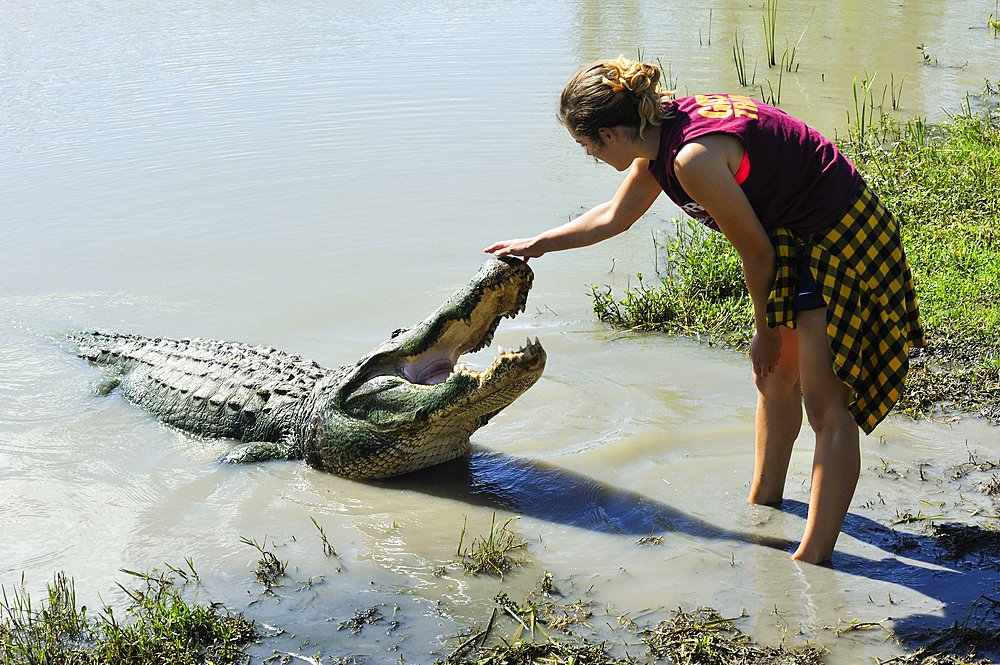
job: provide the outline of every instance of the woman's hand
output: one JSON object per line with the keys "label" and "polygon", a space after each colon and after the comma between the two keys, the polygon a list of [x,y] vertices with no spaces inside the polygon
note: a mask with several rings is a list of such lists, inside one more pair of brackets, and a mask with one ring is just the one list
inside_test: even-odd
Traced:
{"label": "woman's hand", "polygon": [[782,351],[782,336],[779,328],[769,328],[765,326],[763,330],[758,329],[755,333],[750,348],[750,357],[755,377],[766,377],[775,371]]}
{"label": "woman's hand", "polygon": [[544,255],[546,251],[536,248],[537,238],[523,238],[509,240],[499,241],[484,249],[484,253],[490,253],[497,257],[501,257],[510,255],[521,258],[526,262],[530,258],[537,258]]}
{"label": "woman's hand", "polygon": [[524,259],[540,257],[546,253],[591,245],[621,233],[626,230],[647,211],[660,192],[660,186],[648,171],[648,160],[638,157],[632,163],[631,170],[611,201],[598,205],[579,216],[558,227],[550,229],[534,237],[500,241],[483,250],[498,257],[513,255]]}

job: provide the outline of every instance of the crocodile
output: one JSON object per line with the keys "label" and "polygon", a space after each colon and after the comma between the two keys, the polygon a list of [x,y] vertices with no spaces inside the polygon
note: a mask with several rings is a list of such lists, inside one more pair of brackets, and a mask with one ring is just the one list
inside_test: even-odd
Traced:
{"label": "crocodile", "polygon": [[471,435],[533,385],[543,373],[546,355],[537,338],[516,351],[501,349],[488,369],[476,372],[458,362],[459,356],[488,347],[501,320],[523,312],[534,275],[520,259],[490,257],[471,280],[425,320],[413,327],[394,330],[388,339],[354,364],[328,370],[315,362],[268,347],[210,340],[153,338],[129,334],[78,332],[67,335],[78,355],[108,370],[95,392],[106,394],[118,387],[125,398],[156,416],[161,422],[199,437],[235,439],[242,443],[221,458],[225,462],[256,462],[274,459],[302,459],[312,467],[349,478],[381,478],[403,474],[468,454]]}

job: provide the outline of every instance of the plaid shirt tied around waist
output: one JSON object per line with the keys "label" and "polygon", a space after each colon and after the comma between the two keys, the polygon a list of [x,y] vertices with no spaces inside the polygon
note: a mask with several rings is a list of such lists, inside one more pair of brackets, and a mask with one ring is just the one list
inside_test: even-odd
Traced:
{"label": "plaid shirt tied around waist", "polygon": [[780,324],[795,329],[794,299],[797,293],[797,261],[800,254],[807,253],[811,271],[827,304],[827,329],[835,374],[854,390],[848,411],[867,435],[884,419],[902,394],[908,367],[908,348],[926,346],[909,268],[900,239],[897,221],[866,185],[862,187],[851,207],[840,221],[831,227],[808,236],[797,237],[785,228],[772,229],[769,234],[777,255],[777,275],[767,306],[767,323],[770,328]]}

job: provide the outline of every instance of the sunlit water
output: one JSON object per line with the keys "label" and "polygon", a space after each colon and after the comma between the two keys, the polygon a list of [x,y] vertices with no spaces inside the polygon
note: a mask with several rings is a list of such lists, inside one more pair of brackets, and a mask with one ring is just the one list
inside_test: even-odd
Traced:
{"label": "sunlit water", "polygon": [[[163,427],[119,397],[90,394],[100,374],[52,340],[69,329],[91,329],[265,343],[333,366],[355,360],[396,329],[422,319],[476,272],[483,247],[498,239],[533,234],[610,197],[621,175],[587,159],[553,118],[558,91],[580,65],[620,53],[660,59],[681,94],[722,91],[771,96],[778,93],[779,71],[765,67],[760,7],[745,3],[583,2],[285,2],[7,2],[0,7],[0,583],[40,592],[56,570],[75,578],[80,600],[92,607],[119,599],[120,569],[147,570],[191,558],[202,579],[199,594],[288,631],[258,648],[265,657],[274,651],[427,662],[448,654],[461,627],[485,623],[498,590],[519,601],[549,571],[566,598],[584,597],[600,608],[595,624],[661,616],[660,608],[715,606],[768,644],[823,646],[835,663],[896,653],[881,633],[833,633],[844,621],[963,621],[979,593],[998,593],[996,572],[967,576],[954,566],[901,558],[872,544],[873,520],[889,523],[902,511],[965,519],[979,500],[972,477],[948,483],[949,470],[973,453],[998,459],[998,430],[974,418],[946,425],[891,418],[862,443],[865,468],[833,570],[791,564],[783,551],[753,543],[763,537],[796,541],[803,528],[802,514],[744,505],[752,463],[754,391],[745,357],[679,338],[614,334],[591,314],[590,284],[623,287],[655,272],[652,234],[670,230],[676,210],[663,200],[627,234],[599,246],[531,261],[537,276],[526,314],[503,325],[495,341],[507,348],[537,334],[550,356],[543,380],[474,437],[474,457],[395,482],[359,483],[320,473],[294,461],[235,468],[215,463],[229,444],[199,441]],[[778,8],[777,49],[795,48],[796,71],[780,76],[780,106],[831,136],[843,133],[855,111],[852,81],[874,76],[878,104],[887,85],[902,102],[897,116],[942,120],[999,72],[1000,42],[987,31],[988,3],[937,1],[919,3],[782,2]],[[456,548],[487,532],[495,514],[529,540],[526,565],[503,580],[467,576],[456,564]],[[251,575],[258,554],[240,538],[273,541],[290,574],[278,598],[265,597]],[[812,437],[804,431],[793,462],[787,498],[806,502]],[[737,28],[757,86],[740,90],[731,55]],[[372,605],[387,619],[353,636],[339,624]],[[311,517],[322,527],[339,556],[327,559]],[[488,365],[490,352],[480,352],[468,364]]]}

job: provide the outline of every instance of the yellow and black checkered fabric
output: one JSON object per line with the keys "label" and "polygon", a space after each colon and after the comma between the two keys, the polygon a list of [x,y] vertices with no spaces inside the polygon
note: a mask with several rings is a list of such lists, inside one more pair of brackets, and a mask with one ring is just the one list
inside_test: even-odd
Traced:
{"label": "yellow and black checkered fabric", "polygon": [[809,266],[827,303],[827,326],[835,373],[854,390],[849,412],[864,432],[869,434],[892,409],[902,392],[908,368],[908,348],[926,345],[915,296],[912,279],[900,239],[897,221],[867,186],[863,186],[853,204],[841,221],[829,228],[808,236],[796,237],[786,229],[772,229],[770,235],[777,252],[777,275],[767,308],[767,325],[795,327],[794,299],[797,293],[797,257],[804,252],[808,252]]}

